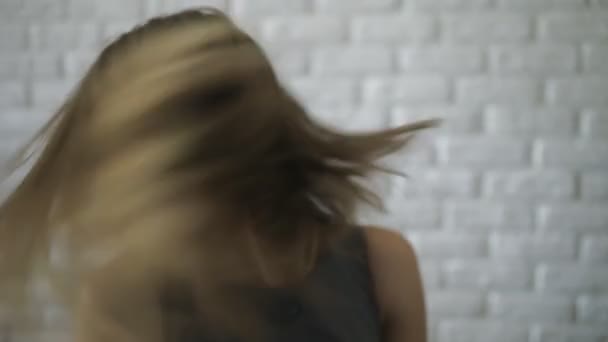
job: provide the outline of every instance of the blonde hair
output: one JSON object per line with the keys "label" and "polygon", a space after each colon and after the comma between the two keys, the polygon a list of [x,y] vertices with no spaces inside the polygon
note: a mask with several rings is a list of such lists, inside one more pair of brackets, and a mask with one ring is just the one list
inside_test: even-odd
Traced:
{"label": "blonde hair", "polygon": [[[385,170],[376,162],[382,157],[405,146],[415,131],[434,125],[433,121],[419,122],[379,132],[351,134],[332,131],[314,122],[292,96],[281,86],[263,50],[223,14],[214,10],[192,10],[150,20],[114,41],[102,53],[61,108],[33,141],[43,146],[33,168],[0,209],[0,281],[6,281],[4,292],[16,293],[25,288],[35,270],[48,270],[69,296],[77,291],[65,284],[83,284],[95,279],[113,289],[105,292],[117,296],[118,283],[138,273],[141,287],[152,287],[170,278],[192,283],[205,301],[204,310],[218,314],[228,298],[217,295],[227,283],[288,284],[299,280],[311,271],[320,252],[353,226],[356,207],[360,202],[381,203],[360,181],[372,172]],[[56,266],[49,257],[54,242],[59,240],[68,257]],[[27,152],[17,157],[15,168],[27,161]]]}

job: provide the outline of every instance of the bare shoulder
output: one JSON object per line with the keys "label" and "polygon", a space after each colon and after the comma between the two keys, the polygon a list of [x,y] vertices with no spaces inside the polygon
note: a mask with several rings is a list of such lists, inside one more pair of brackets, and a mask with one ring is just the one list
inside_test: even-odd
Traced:
{"label": "bare shoulder", "polygon": [[376,227],[365,227],[364,229],[368,247],[369,260],[373,270],[397,268],[403,271],[407,271],[408,266],[417,266],[417,259],[415,251],[412,245],[401,233],[384,228]]}
{"label": "bare shoulder", "polygon": [[414,250],[409,241],[400,233],[386,228],[371,226],[366,226],[364,229],[369,247],[376,252],[390,254],[400,254],[406,253],[413,257]]}
{"label": "bare shoulder", "polygon": [[424,296],[421,276],[415,251],[411,243],[401,233],[378,227],[364,227],[368,248],[368,256],[371,274],[375,289],[375,293],[386,335],[390,342],[412,341],[419,342],[426,341],[426,317]]}

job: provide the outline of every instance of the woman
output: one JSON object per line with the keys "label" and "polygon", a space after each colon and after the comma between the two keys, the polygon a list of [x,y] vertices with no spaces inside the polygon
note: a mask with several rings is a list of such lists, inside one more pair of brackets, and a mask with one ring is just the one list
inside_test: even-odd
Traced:
{"label": "woman", "polygon": [[[300,341],[425,342],[424,299],[413,247],[399,235],[383,229],[357,226],[353,219],[359,204],[380,202],[359,182],[373,171],[382,171],[376,160],[405,146],[415,131],[434,125],[430,120],[370,134],[342,134],[325,128],[312,121],[301,106],[281,87],[266,56],[254,41],[217,10],[192,10],[154,19],[124,35],[108,46],[36,141],[45,143],[30,173],[0,209],[0,244],[3,287],[16,308],[28,308],[28,286],[42,274],[49,279],[73,312],[77,342],[128,341],[190,342],[213,341]],[[17,166],[30,157],[24,152]]]}

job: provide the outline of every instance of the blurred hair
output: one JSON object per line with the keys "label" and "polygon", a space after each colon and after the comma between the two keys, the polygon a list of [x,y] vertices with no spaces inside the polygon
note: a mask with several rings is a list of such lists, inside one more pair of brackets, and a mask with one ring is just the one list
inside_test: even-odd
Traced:
{"label": "blurred hair", "polygon": [[[180,279],[194,288],[208,315],[215,314],[221,324],[233,324],[229,296],[220,295],[227,284],[283,285],[297,282],[311,271],[320,253],[341,235],[353,227],[357,205],[364,202],[380,205],[380,200],[360,182],[373,171],[383,171],[377,160],[405,146],[415,131],[434,125],[430,120],[372,133],[345,134],[325,128],[313,121],[299,103],[280,85],[268,59],[258,45],[220,12],[208,9],[187,11],[153,19],[117,39],[106,47],[70,96],[34,140],[14,161],[13,170],[23,165],[32,155],[31,147],[42,146],[30,172],[0,208],[0,278],[3,294],[17,306],[24,306],[33,273],[46,273],[69,302],[90,279],[97,279],[97,289],[103,282],[109,299],[123,285],[143,289],[163,286],[167,279]],[[138,305],[141,312],[153,308],[156,302],[132,302],[123,296],[125,306]],[[56,263],[52,257],[54,245],[61,246],[62,261]]]}

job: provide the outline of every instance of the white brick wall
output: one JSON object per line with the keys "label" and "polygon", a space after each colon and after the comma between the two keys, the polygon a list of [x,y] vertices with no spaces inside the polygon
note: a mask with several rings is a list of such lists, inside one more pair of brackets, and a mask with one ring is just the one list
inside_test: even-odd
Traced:
{"label": "white brick wall", "polygon": [[[408,181],[389,179],[386,184],[389,214],[375,218],[409,235],[419,252],[428,296],[432,342],[606,342],[608,333],[608,0],[111,0],[0,0],[0,160],[49,116],[106,39],[156,13],[209,4],[228,10],[267,47],[288,85],[324,123],[351,129],[378,128],[423,117],[444,116],[446,124],[407,155],[392,158],[412,178]],[[55,331],[43,336],[22,333],[15,341],[60,341]]]}

